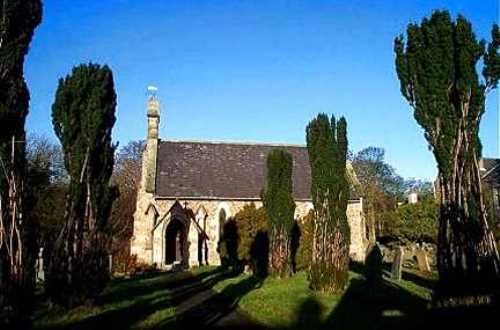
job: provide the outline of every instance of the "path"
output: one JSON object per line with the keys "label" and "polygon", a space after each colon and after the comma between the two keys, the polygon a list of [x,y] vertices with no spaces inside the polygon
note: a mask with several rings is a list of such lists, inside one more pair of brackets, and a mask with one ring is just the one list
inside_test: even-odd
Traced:
{"label": "path", "polygon": [[255,322],[242,311],[238,307],[238,301],[241,296],[235,299],[232,299],[216,291],[213,287],[216,283],[233,275],[223,272],[218,272],[205,277],[201,277],[194,276],[171,291],[176,312],[182,329],[265,329],[265,327]]}

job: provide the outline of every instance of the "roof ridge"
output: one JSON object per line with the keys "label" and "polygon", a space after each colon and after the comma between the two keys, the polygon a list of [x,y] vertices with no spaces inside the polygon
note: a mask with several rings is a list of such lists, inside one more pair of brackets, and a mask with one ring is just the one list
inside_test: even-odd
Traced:
{"label": "roof ridge", "polygon": [[[498,168],[500,168],[500,162],[497,163],[497,164],[488,170],[482,175],[482,178],[486,178],[488,176],[494,171]],[[498,161],[500,159],[494,159]]]}
{"label": "roof ridge", "polygon": [[304,144],[279,143],[266,142],[248,141],[238,141],[216,140],[184,140],[178,139],[180,140],[174,139],[161,139],[160,142],[185,143],[209,144],[216,144],[239,145],[262,146],[290,147],[304,148],[308,147]]}

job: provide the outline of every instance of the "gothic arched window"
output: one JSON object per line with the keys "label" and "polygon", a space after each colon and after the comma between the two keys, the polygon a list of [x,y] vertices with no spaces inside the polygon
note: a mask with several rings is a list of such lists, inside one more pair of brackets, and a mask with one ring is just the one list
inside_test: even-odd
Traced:
{"label": "gothic arched window", "polygon": [[224,230],[224,226],[226,222],[226,216],[227,218],[226,211],[222,208],[219,213],[219,238],[220,240],[223,236]]}

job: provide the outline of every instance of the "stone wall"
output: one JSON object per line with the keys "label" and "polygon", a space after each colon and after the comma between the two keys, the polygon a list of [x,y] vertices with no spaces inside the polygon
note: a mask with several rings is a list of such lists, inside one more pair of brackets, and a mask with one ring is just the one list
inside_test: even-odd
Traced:
{"label": "stone wall", "polygon": [[[198,225],[190,222],[186,222],[188,243],[185,249],[189,266],[199,265],[198,241],[202,230],[208,235],[203,253],[202,260],[206,260],[210,265],[220,265],[221,260],[217,251],[220,230],[219,217],[222,209],[226,213],[226,218],[230,218],[240,211],[247,204],[253,202],[258,207],[262,206],[261,201],[206,200],[191,200],[180,200],[179,203],[194,214]],[[164,260],[164,242],[165,232],[171,218],[169,211],[177,200],[171,199],[154,199],[152,195],[147,193],[140,193],[138,197],[137,209],[134,220],[134,235],[132,241],[132,254],[137,255],[138,261],[150,264],[155,264],[161,268],[165,267]],[[365,226],[361,201],[351,201],[348,206],[347,214],[351,232],[351,238],[350,255],[353,260],[364,262],[366,246]],[[296,205],[295,217],[299,219],[305,216],[313,207],[311,202],[299,201]]]}

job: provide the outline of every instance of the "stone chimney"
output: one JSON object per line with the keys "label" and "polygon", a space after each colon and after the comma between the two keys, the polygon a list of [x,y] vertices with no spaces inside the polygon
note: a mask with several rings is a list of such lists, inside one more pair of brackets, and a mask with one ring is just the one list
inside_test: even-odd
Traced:
{"label": "stone chimney", "polygon": [[144,171],[146,172],[145,185],[145,191],[148,193],[154,193],[155,191],[156,166],[159,135],[160,107],[159,101],[154,94],[149,96],[147,104],[147,110],[148,128],[145,154],[146,160]]}

